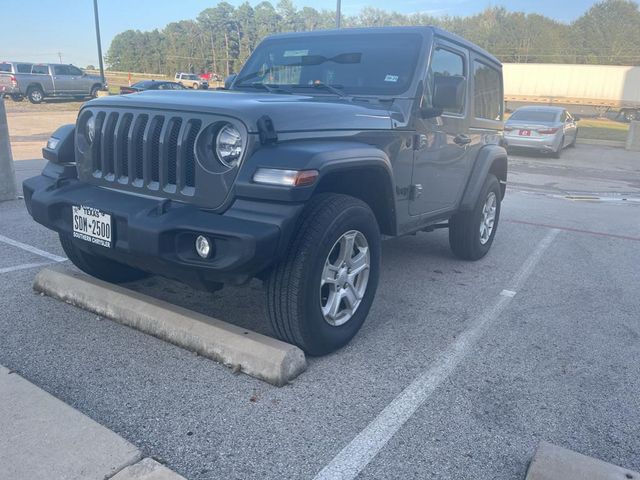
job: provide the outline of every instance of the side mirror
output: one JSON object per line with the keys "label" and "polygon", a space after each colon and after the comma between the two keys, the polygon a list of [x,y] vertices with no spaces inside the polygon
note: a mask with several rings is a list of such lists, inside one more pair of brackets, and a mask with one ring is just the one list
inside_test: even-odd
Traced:
{"label": "side mirror", "polygon": [[438,108],[444,110],[456,112],[462,110],[464,105],[465,87],[465,78],[460,76],[447,76],[439,75],[435,77],[432,103],[434,108]]}
{"label": "side mirror", "polygon": [[237,74],[232,74],[227,77],[226,78],[224,82],[224,89],[230,89],[230,88],[237,77]]}
{"label": "side mirror", "polygon": [[443,109],[441,108],[429,107],[424,107],[420,109],[420,116],[424,119],[433,118],[441,116],[443,113]]}

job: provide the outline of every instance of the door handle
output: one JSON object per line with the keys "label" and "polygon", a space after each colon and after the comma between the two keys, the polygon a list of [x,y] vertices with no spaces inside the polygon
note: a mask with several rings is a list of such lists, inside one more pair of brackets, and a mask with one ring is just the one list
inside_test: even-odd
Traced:
{"label": "door handle", "polygon": [[471,139],[468,135],[462,134],[460,134],[453,138],[454,143],[455,143],[460,146],[463,146],[468,144],[471,143]]}

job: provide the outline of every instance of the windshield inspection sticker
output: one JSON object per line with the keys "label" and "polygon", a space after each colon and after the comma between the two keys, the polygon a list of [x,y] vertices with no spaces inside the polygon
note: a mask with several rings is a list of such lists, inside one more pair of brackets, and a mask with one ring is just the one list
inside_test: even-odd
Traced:
{"label": "windshield inspection sticker", "polygon": [[393,75],[387,74],[384,80],[386,82],[397,82],[399,78],[399,76],[397,75]]}
{"label": "windshield inspection sticker", "polygon": [[286,57],[298,57],[307,56],[309,51],[307,50],[289,50],[285,51],[283,56]]}

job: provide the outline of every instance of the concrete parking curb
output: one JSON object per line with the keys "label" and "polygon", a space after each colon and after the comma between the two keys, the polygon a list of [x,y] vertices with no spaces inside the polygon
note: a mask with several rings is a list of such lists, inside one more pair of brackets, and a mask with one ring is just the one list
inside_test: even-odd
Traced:
{"label": "concrete parking curb", "polygon": [[572,451],[546,442],[540,442],[527,473],[526,480],[640,480],[640,474]]}
{"label": "concrete parking curb", "polygon": [[46,268],[37,274],[34,284],[35,290],[98,314],[157,337],[239,370],[247,374],[277,386],[282,386],[297,376],[306,369],[306,360],[303,351],[292,345],[221,321],[127,289],[98,280],[75,271],[62,271]]}

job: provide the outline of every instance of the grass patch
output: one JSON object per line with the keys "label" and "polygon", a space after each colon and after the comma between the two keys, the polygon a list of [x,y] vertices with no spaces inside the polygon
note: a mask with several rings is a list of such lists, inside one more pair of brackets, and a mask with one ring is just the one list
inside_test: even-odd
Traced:
{"label": "grass patch", "polygon": [[629,124],[614,121],[607,119],[583,119],[578,122],[579,134],[579,138],[602,140],[619,141],[624,142],[626,141],[629,129]]}

